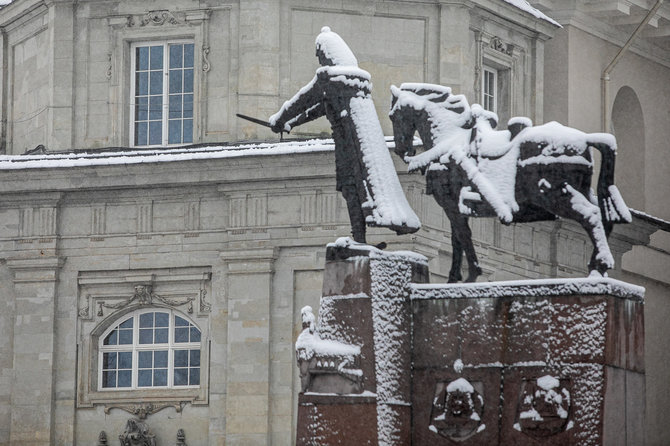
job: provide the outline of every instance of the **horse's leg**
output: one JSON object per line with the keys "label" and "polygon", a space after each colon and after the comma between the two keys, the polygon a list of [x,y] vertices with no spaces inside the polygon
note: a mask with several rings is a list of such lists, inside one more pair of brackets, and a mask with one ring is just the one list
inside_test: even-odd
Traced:
{"label": "horse's leg", "polygon": [[[472,233],[468,223],[468,218],[460,213],[445,209],[447,215],[451,222],[452,232],[452,244],[454,248],[454,260],[452,264],[452,271],[456,266],[459,272],[457,281],[461,278],[460,272],[461,266],[461,253],[464,251],[468,265],[468,275],[464,282],[475,282],[478,276],[482,274],[482,270],[479,266],[477,257],[472,240]],[[458,252],[458,262],[456,265],[456,256]]]}
{"label": "horse's leg", "polygon": [[449,273],[448,282],[451,283],[457,282],[462,280],[461,268],[462,266],[462,256],[463,250],[462,245],[457,235],[458,230],[455,225],[453,220],[450,219],[451,225],[451,232],[452,254],[452,261],[451,268]]}
{"label": "horse's leg", "polygon": [[563,206],[559,205],[556,212],[559,216],[573,219],[579,222],[589,235],[594,247],[594,249],[588,266],[590,271],[596,271],[602,275],[609,269],[613,268],[614,264],[614,260],[607,241],[607,233],[602,221],[601,214],[599,207],[590,202],[583,194],[568,184],[564,184],[561,190],[563,194],[561,201],[564,201]]}
{"label": "horse's leg", "polygon": [[460,236],[463,246],[468,264],[468,275],[465,282],[475,282],[478,276],[482,274],[482,271],[478,263],[477,257],[472,240],[472,233],[468,223],[468,218],[459,214],[458,218],[462,219],[463,223],[460,225],[462,229]]}

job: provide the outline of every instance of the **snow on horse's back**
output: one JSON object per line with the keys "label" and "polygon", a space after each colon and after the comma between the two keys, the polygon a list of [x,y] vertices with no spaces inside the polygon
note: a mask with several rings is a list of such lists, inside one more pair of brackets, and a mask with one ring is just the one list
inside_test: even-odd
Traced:
{"label": "snow on horse's back", "polygon": [[[432,84],[403,84],[400,88],[392,87],[392,107],[389,115],[393,123],[396,151],[408,164],[408,171],[428,171],[427,186],[452,221],[452,232],[468,257],[470,273],[468,280],[476,279],[472,272],[478,267],[467,222],[456,215],[483,216],[497,215],[505,224],[514,221],[524,222],[553,219],[558,216],[577,220],[586,230],[594,244],[594,251],[589,267],[602,274],[614,264],[606,239],[612,224],[631,221],[630,213],[613,182],[616,141],[612,135],[595,133],[590,134],[552,122],[534,127],[529,118],[514,118],[509,121],[507,130],[496,130],[498,116],[477,104],[470,106],[464,96],[451,94],[450,88]],[[592,147],[600,151],[602,158],[598,188],[598,204],[592,203],[590,186],[593,169]],[[460,269],[461,248],[455,245],[450,280],[461,276],[453,270],[455,264]],[[412,142],[415,131],[422,137],[424,151],[416,155]]]}

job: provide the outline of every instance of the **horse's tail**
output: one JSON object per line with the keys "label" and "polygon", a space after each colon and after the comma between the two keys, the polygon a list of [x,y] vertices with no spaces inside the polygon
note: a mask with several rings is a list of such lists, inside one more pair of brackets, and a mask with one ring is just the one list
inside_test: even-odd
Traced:
{"label": "horse's tail", "polygon": [[611,227],[615,223],[630,223],[632,219],[630,211],[620,194],[619,190],[614,184],[614,174],[616,150],[616,144],[611,136],[607,135],[613,140],[607,142],[601,141],[588,144],[597,149],[601,154],[602,161],[598,180],[597,189],[598,204],[600,208],[603,222],[606,227]]}

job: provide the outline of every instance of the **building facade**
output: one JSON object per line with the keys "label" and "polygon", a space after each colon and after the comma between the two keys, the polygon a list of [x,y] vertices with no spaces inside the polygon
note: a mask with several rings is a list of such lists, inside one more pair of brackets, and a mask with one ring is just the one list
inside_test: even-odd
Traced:
{"label": "building facade", "polygon": [[[0,444],[94,444],[103,430],[113,442],[133,416],[144,420],[161,445],[173,442],[181,428],[188,444],[292,444],[299,382],[292,345],[301,329],[300,310],[306,304],[318,309],[326,244],[350,233],[345,203],[336,191],[333,146],[329,140],[301,141],[330,134],[328,123],[319,120],[298,129],[283,143],[265,128],[235,118],[236,112],[265,119],[315,75],[314,39],[325,24],[345,38],[374,83],[373,96],[385,134],[393,133],[387,117],[391,83],[428,82],[446,85],[497,112],[502,126],[511,116],[528,116],[536,123],[557,120],[585,131],[601,131],[600,75],[627,37],[629,15],[642,18],[650,6],[617,1],[530,2],[534,5],[503,0],[318,2],[303,0],[180,1],[172,2],[17,0],[0,10],[2,47],[0,165],[0,286],[3,290],[0,308]],[[617,265],[611,276],[647,287],[647,444],[662,444],[670,435],[662,416],[670,408],[668,354],[663,348],[670,312],[668,279],[670,210],[663,198],[670,192],[664,143],[670,139],[668,119],[670,57],[662,34],[667,6],[657,10],[656,27],[640,37],[612,73],[605,109],[621,147],[617,181],[628,204],[637,210],[633,224],[616,227],[610,241]],[[561,221],[505,226],[491,219],[472,219],[473,234],[486,280],[584,276],[591,248],[586,234],[573,222]],[[424,178],[406,174],[402,160],[394,159],[406,195],[424,226],[418,233],[399,237],[381,230],[370,231],[370,242],[388,241],[390,249],[412,249],[429,257],[433,282],[446,281],[451,260],[450,222],[425,190]],[[625,410],[645,411],[632,401]],[[625,13],[619,3],[635,4]]]}

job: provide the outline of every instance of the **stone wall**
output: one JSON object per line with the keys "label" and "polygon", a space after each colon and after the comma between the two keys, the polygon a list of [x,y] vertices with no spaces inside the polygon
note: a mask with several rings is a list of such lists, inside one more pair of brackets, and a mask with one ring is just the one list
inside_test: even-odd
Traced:
{"label": "stone wall", "polygon": [[[465,1],[449,5],[392,3],[346,4],[325,7],[303,0],[282,3],[266,0],[198,3],[187,0],[156,4],[150,8],[132,1],[104,2],[59,2],[51,5],[35,0],[8,5],[0,16],[0,25],[5,31],[4,71],[3,148],[7,154],[19,154],[43,144],[49,151],[132,145],[130,130],[131,84],[131,45],[138,42],[161,42],[184,39],[195,43],[194,142],[220,142],[274,137],[267,129],[235,118],[235,112],[265,119],[312,78],[319,63],[314,56],[314,41],[324,24],[341,34],[356,54],[361,67],[371,73],[374,86],[373,96],[385,132],[391,133],[391,124],[387,118],[390,85],[405,82],[431,82],[449,85],[458,93],[465,93],[472,101],[479,100],[480,87],[476,75],[483,63],[493,63],[507,73],[505,108],[501,116],[528,115],[537,121],[542,121],[542,47],[554,27],[546,22],[524,19],[510,6],[473,8]],[[324,122],[315,122],[296,130],[301,135],[320,135],[330,130]]]}
{"label": "stone wall", "polygon": [[[152,285],[155,294],[176,302],[193,297],[191,314],[187,302],[170,308],[197,323],[205,335],[208,385],[194,393],[157,392],[151,401],[160,409],[145,420],[160,441],[173,441],[178,427],[184,428],[188,444],[240,444],[291,443],[296,421],[297,397],[300,386],[293,345],[301,329],[300,309],[307,304],[317,309],[321,293],[326,244],[349,233],[345,202],[334,191],[333,152],[316,152],[114,165],[115,154],[106,154],[97,166],[59,167],[58,155],[40,156],[42,168],[0,169],[0,251],[3,298],[0,331],[4,339],[0,361],[0,412],[0,442],[47,444],[91,444],[102,430],[115,439],[134,409],[146,410],[147,396],[141,392],[114,399],[92,387],[96,357],[93,335],[133,307],[109,308],[132,298],[135,284]],[[504,226],[489,219],[471,219],[476,247],[485,275],[481,280],[584,276],[591,249],[585,233],[571,221]],[[404,189],[424,226],[419,233],[402,237],[372,228],[369,242],[388,241],[390,249],[410,249],[427,256],[433,282],[444,282],[451,263],[449,223],[432,198],[423,194],[423,177],[399,173]],[[644,235],[654,231],[654,226],[638,219],[634,224],[618,227],[610,240],[617,259],[635,243],[645,244]],[[666,355],[656,350],[646,369],[654,377],[647,392],[656,396],[664,387],[658,377]],[[653,336],[662,336],[663,298],[652,297],[647,311],[652,314]],[[652,296],[661,296],[666,288],[657,282]]]}

